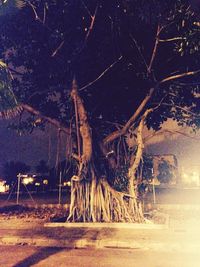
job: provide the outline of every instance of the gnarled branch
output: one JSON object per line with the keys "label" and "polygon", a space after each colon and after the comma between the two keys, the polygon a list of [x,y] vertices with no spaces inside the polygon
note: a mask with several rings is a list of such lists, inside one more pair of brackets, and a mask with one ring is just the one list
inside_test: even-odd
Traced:
{"label": "gnarled branch", "polygon": [[144,109],[151,98],[155,90],[155,88],[151,88],[149,92],[140,104],[136,111],[135,112],[124,126],[121,130],[118,130],[112,133],[106,137],[103,141],[103,142],[105,145],[113,141],[121,136],[126,134],[129,129],[135,121],[139,116]]}

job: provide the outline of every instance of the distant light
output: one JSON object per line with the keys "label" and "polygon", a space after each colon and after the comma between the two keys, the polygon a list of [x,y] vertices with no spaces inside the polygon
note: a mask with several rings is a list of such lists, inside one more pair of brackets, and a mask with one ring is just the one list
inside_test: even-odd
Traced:
{"label": "distant light", "polygon": [[43,182],[44,185],[48,185],[48,180],[46,179],[44,179]]}
{"label": "distant light", "polygon": [[4,193],[8,191],[9,189],[9,185],[6,185],[6,181],[0,181],[0,193]]}
{"label": "distant light", "polygon": [[182,179],[183,183],[188,185],[199,186],[200,184],[200,177],[199,172],[195,171],[187,173],[184,173],[186,172],[182,173]]}
{"label": "distant light", "polygon": [[71,186],[71,182],[69,181],[65,182],[62,184],[65,186]]}
{"label": "distant light", "polygon": [[35,186],[40,186],[41,184],[37,182],[36,181]]}
{"label": "distant light", "polygon": [[195,185],[199,185],[199,174],[197,172],[193,172],[192,175],[191,180],[192,178],[192,183],[197,184]]}
{"label": "distant light", "polygon": [[23,177],[22,183],[25,185],[30,184],[34,182],[34,178],[32,177],[25,177],[24,179]]}

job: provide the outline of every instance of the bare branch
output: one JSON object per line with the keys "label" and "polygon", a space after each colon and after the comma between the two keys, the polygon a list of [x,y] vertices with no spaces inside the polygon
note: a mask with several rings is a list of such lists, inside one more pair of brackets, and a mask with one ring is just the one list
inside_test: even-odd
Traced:
{"label": "bare branch", "polygon": [[185,113],[189,113],[188,114],[193,116],[196,117],[200,117],[200,115],[194,113],[186,108],[179,106],[174,104],[162,103],[163,106],[169,106],[173,107],[177,109],[179,109],[185,112]]}
{"label": "bare branch", "polygon": [[159,35],[162,29],[160,26],[161,25],[158,25],[155,39],[155,42],[152,54],[150,61],[150,62],[147,69],[148,73],[151,73],[152,67],[156,56],[159,43]]}
{"label": "bare branch", "polygon": [[131,34],[130,37],[134,43],[139,53],[139,54],[143,61],[145,66],[146,66],[147,71],[148,70],[148,66],[144,56],[141,50],[141,49],[137,43],[137,42],[133,36]]}
{"label": "bare branch", "polygon": [[14,73],[18,75],[22,76],[25,74],[18,71],[17,70],[12,68],[9,66],[7,67],[10,72],[10,73]]}
{"label": "bare branch", "polygon": [[55,49],[51,56],[52,57],[54,57],[62,47],[63,46],[65,41],[62,41],[59,46]]}
{"label": "bare branch", "polygon": [[46,6],[44,6],[43,17],[43,24],[45,24],[46,20]]}
{"label": "bare branch", "polygon": [[182,78],[190,76],[193,76],[199,73],[200,73],[200,69],[195,71],[185,72],[180,74],[169,76],[160,81],[159,84],[162,84],[166,82],[171,81]]}
{"label": "bare branch", "polygon": [[44,7],[43,15],[43,19],[40,18],[36,10],[36,7],[29,1],[27,1],[27,3],[32,9],[35,16],[35,20],[39,22],[43,25],[49,30],[52,30],[45,24],[46,18],[46,7]]}
{"label": "bare branch", "polygon": [[164,39],[160,39],[157,41],[162,42],[171,42],[179,40],[186,40],[186,38],[182,37],[173,37],[175,38]]}
{"label": "bare branch", "polygon": [[82,5],[83,5],[90,17],[92,20],[92,15],[90,11],[83,0],[81,0]]}
{"label": "bare branch", "polygon": [[105,145],[113,141],[121,136],[126,134],[129,129],[136,120],[140,115],[144,109],[151,98],[156,88],[151,88],[148,95],[146,95],[146,96],[140,104],[135,112],[124,126],[121,130],[116,131],[107,136],[103,141],[103,142]]}
{"label": "bare branch", "polygon": [[165,129],[161,130],[157,132],[152,133],[152,134],[147,136],[147,137],[144,138],[144,143],[147,143],[148,141],[156,136],[163,135],[166,133],[169,133],[170,135],[174,134],[174,135],[176,134],[181,135],[185,137],[197,140],[200,140],[200,138],[193,136],[192,136],[189,134],[185,133],[181,131],[175,130],[174,130]]}
{"label": "bare branch", "polygon": [[90,82],[84,86],[79,89],[79,91],[80,91],[84,90],[92,85],[105,75],[108,71],[116,65],[122,58],[122,57],[121,55],[118,59],[107,68],[94,80]]}
{"label": "bare branch", "polygon": [[37,20],[43,23],[41,19],[40,18],[37,13],[36,8],[32,3],[28,1],[28,3],[32,9],[34,13],[35,17],[35,20]]}
{"label": "bare branch", "polygon": [[93,29],[96,18],[97,13],[98,9],[98,5],[97,5],[93,16],[91,16],[91,21],[90,26],[87,32],[84,43],[85,45],[87,41],[89,37],[89,36],[91,33]]}

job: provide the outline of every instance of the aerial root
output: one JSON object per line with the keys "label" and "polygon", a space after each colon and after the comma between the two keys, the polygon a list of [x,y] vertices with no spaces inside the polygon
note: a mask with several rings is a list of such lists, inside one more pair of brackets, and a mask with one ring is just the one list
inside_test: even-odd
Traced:
{"label": "aerial root", "polygon": [[99,181],[97,185],[95,182],[95,188],[93,182],[88,182],[84,181],[80,182],[73,181],[71,191],[71,202],[69,215],[66,221],[81,222],[144,222],[141,206],[135,198],[121,192],[119,192],[112,188],[105,179]]}

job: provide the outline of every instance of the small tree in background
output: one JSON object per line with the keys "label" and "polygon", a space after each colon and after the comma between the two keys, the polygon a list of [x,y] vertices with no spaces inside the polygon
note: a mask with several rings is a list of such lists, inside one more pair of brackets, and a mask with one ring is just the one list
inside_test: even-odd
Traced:
{"label": "small tree in background", "polygon": [[170,164],[170,163],[163,159],[162,159],[158,166],[158,173],[157,177],[158,179],[161,183],[170,184],[174,179],[174,169],[175,167]]}
{"label": "small tree in background", "polygon": [[40,160],[39,163],[35,168],[36,172],[40,174],[47,174],[49,172],[49,168],[46,161],[44,160]]}
{"label": "small tree in background", "polygon": [[5,179],[7,183],[8,184],[10,185],[16,182],[17,176],[20,173],[25,174],[31,170],[30,166],[29,166],[24,163],[19,161],[15,162],[13,161],[12,161],[5,163],[3,166],[3,174]]}

